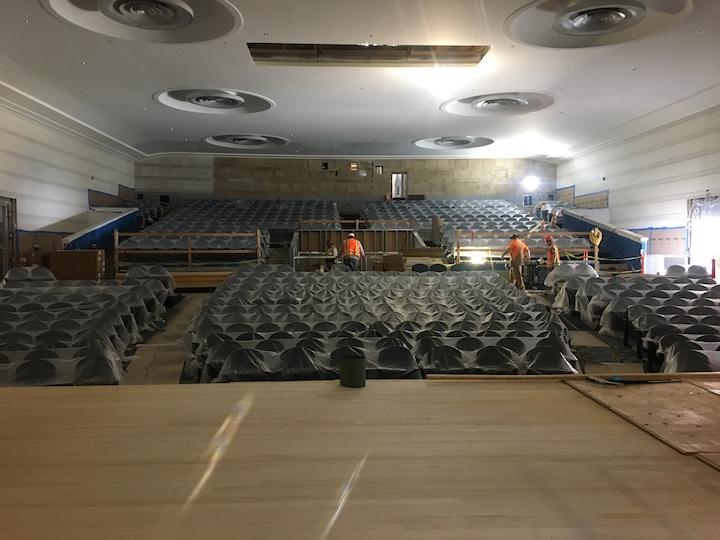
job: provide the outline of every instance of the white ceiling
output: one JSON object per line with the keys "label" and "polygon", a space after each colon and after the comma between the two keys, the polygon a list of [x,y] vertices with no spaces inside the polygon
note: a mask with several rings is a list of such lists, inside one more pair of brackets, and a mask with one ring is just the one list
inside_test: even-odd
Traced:
{"label": "white ceiling", "polygon": [[[502,23],[529,0],[231,0],[243,16],[243,27],[223,39],[195,44],[160,44],[125,41],[90,32],[51,16],[37,0],[0,0],[0,79],[4,84],[0,96],[69,125],[96,130],[95,136],[135,156],[177,152],[232,152],[203,143],[204,137],[232,133],[259,133],[289,138],[290,144],[267,154],[301,156],[440,156],[497,158],[545,156],[550,159],[563,159],[585,148],[639,129],[644,130],[720,104],[720,0],[696,0],[692,16],[679,26],[663,33],[618,45],[579,49],[542,49],[514,42],[506,36]],[[479,44],[492,46],[488,56],[476,68],[343,67],[254,65],[244,43],[252,41],[328,43]],[[205,115],[174,110],[152,101],[155,92],[182,87],[233,88],[268,96],[278,105],[266,111],[247,115]],[[549,108],[524,115],[492,117],[461,117],[440,111],[443,102],[472,95],[515,91],[547,93],[556,100]],[[493,138],[496,144],[470,150],[429,151],[411,145],[412,140],[448,135],[463,135]]]}

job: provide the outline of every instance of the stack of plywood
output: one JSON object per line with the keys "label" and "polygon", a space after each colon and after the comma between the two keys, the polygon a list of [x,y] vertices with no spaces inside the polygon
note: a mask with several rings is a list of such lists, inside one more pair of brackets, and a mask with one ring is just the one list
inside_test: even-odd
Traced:
{"label": "stack of plywood", "polygon": [[401,254],[384,254],[383,257],[383,267],[384,271],[404,271],[403,259]]}
{"label": "stack of plywood", "polygon": [[104,250],[69,250],[65,251],[53,251],[48,254],[48,267],[53,273],[57,279],[64,280],[100,280],[104,278],[105,268],[105,254]]}

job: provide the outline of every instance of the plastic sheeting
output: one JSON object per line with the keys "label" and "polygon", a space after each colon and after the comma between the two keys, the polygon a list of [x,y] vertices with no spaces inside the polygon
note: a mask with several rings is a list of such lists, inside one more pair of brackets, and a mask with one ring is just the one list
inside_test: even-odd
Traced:
{"label": "plastic sheeting", "polygon": [[546,286],[553,288],[556,284],[565,282],[573,278],[577,278],[586,279],[599,276],[592,265],[584,262],[582,263],[564,263],[557,266],[550,272],[548,274],[544,282]]}
{"label": "plastic sheeting", "polygon": [[[35,272],[14,272],[10,279],[0,291],[0,385],[51,385],[116,384],[121,380],[128,353],[142,340],[141,332],[153,329],[165,312],[163,302],[171,289],[157,279],[95,282],[46,280],[47,273],[31,269]],[[42,278],[27,280],[28,274]]]}
{"label": "plastic sheeting", "polygon": [[[244,350],[253,350],[252,357],[256,363],[262,359],[261,371],[269,377],[324,378],[334,373],[333,352],[343,348],[362,353],[368,361],[368,376],[372,377],[371,369],[386,371],[387,359],[403,356],[409,367],[411,358],[421,372],[439,369],[431,364],[430,351],[440,345],[457,348],[461,364],[454,369],[469,373],[525,373],[526,367],[520,358],[543,340],[552,338],[565,347],[577,370],[579,366],[567,346],[566,329],[558,317],[495,274],[482,272],[406,274],[371,273],[331,274],[300,274],[279,271],[242,269],[219,287],[193,322],[187,344],[189,357],[184,370],[184,381],[245,380],[222,370],[231,359],[224,343],[238,344]],[[275,358],[297,347],[305,352],[286,357],[291,364],[301,366],[302,375],[289,375],[292,371]],[[510,351],[510,360],[500,362],[489,350]],[[487,354],[479,355],[478,351],[488,347]],[[410,357],[399,349],[411,351]],[[445,365],[438,355],[438,365]],[[281,368],[285,370],[284,374],[275,373]],[[233,369],[229,373],[243,373]]]}

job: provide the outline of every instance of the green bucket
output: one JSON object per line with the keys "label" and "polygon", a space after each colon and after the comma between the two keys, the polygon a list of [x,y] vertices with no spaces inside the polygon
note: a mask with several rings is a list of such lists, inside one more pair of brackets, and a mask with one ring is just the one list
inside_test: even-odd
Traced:
{"label": "green bucket", "polygon": [[355,388],[361,388],[366,386],[366,358],[351,357],[349,356],[341,359],[339,364],[340,366],[340,385],[344,387]]}

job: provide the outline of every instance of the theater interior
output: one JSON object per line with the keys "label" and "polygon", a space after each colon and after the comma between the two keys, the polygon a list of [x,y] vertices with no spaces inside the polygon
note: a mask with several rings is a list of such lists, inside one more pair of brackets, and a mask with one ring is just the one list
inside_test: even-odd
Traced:
{"label": "theater interior", "polygon": [[0,411],[0,539],[319,539],[716,539],[720,528],[720,242],[720,1],[694,0],[2,0],[0,7]]}

